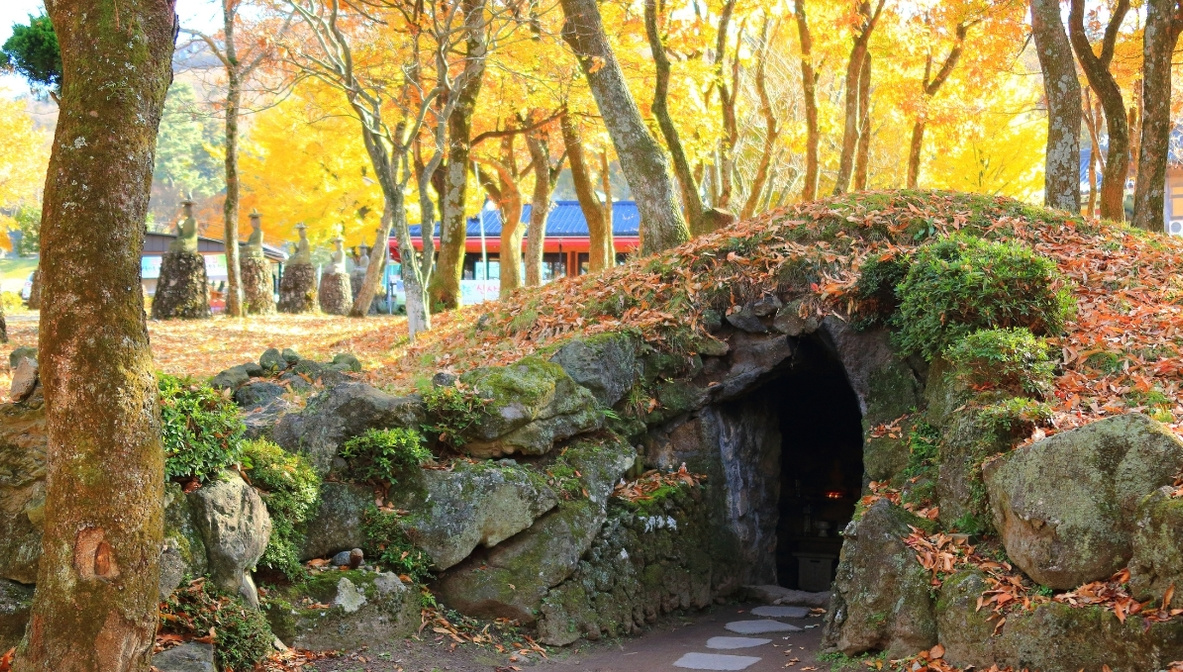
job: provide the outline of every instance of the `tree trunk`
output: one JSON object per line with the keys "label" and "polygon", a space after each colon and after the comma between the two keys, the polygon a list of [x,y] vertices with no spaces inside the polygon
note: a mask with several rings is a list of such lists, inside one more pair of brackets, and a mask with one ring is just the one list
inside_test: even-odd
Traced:
{"label": "tree trunk", "polygon": [[955,34],[957,40],[934,77],[931,72],[933,61],[931,54],[927,58],[922,85],[922,104],[914,123],[909,152],[907,184],[907,189],[916,189],[918,185],[924,134],[926,129],[928,104],[948,78],[955,67],[962,53],[970,24],[962,23],[957,26]]}
{"label": "tree trunk", "polygon": [[869,163],[869,146],[871,138],[870,99],[871,64],[872,57],[869,52],[864,55],[859,81],[859,118],[860,128],[857,146],[854,179],[854,190],[865,190],[867,186]]}
{"label": "tree trunk", "polygon": [[664,153],[646,127],[626,83],[622,72],[605,35],[596,0],[560,0],[565,17],[563,36],[576,54],[613,142],[623,171],[640,213],[641,251],[647,255],[679,245],[689,239],[689,231],[678,207],[676,194]]}
{"label": "tree trunk", "polygon": [[502,198],[499,203],[502,220],[499,262],[500,276],[499,291],[502,298],[523,285],[522,272],[522,245],[523,233],[521,222],[523,203],[520,191],[515,183],[506,183],[501,190]]}
{"label": "tree trunk", "polygon": [[795,0],[795,13],[801,49],[801,67],[807,135],[806,140],[806,169],[801,197],[803,201],[816,200],[819,180],[819,149],[820,137],[816,89],[817,76],[814,72],[812,64],[812,39],[805,11],[804,0]]}
{"label": "tree trunk", "polygon": [[532,193],[530,221],[527,233],[525,261],[526,271],[526,286],[539,286],[542,282],[542,270],[547,218],[549,214],[550,198],[550,165],[549,150],[544,140],[535,132],[531,132],[526,135],[526,142],[532,158],[532,168],[535,175],[535,181]]}
{"label": "tree trunk", "polygon": [[601,191],[603,195],[602,216],[602,232],[600,232],[598,244],[595,238],[590,238],[590,243],[596,251],[600,253],[603,259],[603,268],[608,269],[613,268],[617,265],[614,241],[614,206],[608,149],[601,149],[600,158]]}
{"label": "tree trunk", "polygon": [[770,41],[775,34],[776,28],[770,29],[771,20],[766,18],[762,27],[761,45],[757,58],[755,82],[761,105],[761,112],[765,121],[765,138],[756,173],[741,213],[741,219],[746,220],[753,216],[763,192],[768,176],[776,141],[779,134],[779,129],[767,87],[766,74],[766,65]]}
{"label": "tree trunk", "polygon": [[[738,128],[736,116],[736,87],[729,87],[725,77],[725,71],[729,24],[735,8],[736,0],[725,0],[721,13],[716,37],[715,54],[715,74],[719,91],[724,133],[718,147],[717,169],[715,173],[718,182],[712,186],[712,190],[717,192],[713,201],[714,207],[721,209],[729,208],[733,192],[734,172],[734,152],[738,139]],[[738,73],[739,61],[738,57],[734,60],[733,81]]]}
{"label": "tree trunk", "polygon": [[604,244],[605,231],[610,238],[610,221],[606,223],[605,218],[606,213],[610,217],[610,201],[606,204],[597,197],[592,182],[592,176],[587,164],[581,137],[575,121],[567,112],[560,117],[560,123],[576,195],[589,229],[589,272],[596,272],[613,266],[613,262],[605,252],[611,247]]}
{"label": "tree trunk", "polygon": [[485,0],[461,0],[465,19],[466,52],[464,83],[456,93],[458,101],[447,121],[448,129],[447,161],[444,167],[444,188],[441,194],[441,225],[439,254],[435,270],[431,275],[429,293],[431,304],[454,310],[460,304],[460,289],[466,245],[467,215],[465,211],[469,162],[472,119],[480,92],[487,55],[484,12]]}
{"label": "tree trunk", "polygon": [[872,14],[869,0],[864,0],[860,3],[859,14],[863,22],[861,29],[855,34],[844,80],[844,109],[845,119],[838,173],[833,193],[839,195],[846,193],[849,189],[855,163],[855,158],[862,124],[860,116],[860,97],[864,58],[868,52],[867,46],[886,0],[879,0],[877,7]]}
{"label": "tree trunk", "polygon": [[1059,0],[1031,0],[1032,29],[1043,78],[1048,115],[1047,148],[1045,158],[1045,205],[1063,209],[1075,214],[1080,212],[1079,164],[1079,136],[1081,121],[1081,92],[1072,55],[1072,49],[1061,21]]}
{"label": "tree trunk", "polygon": [[41,237],[42,263],[56,271],[44,276],[39,341],[41,375],[46,399],[47,475],[41,557],[31,620],[13,668],[18,672],[116,672],[148,670],[157,622],[159,562],[163,540],[163,460],[156,385],[145,320],[140,261],[154,160],[156,136],[170,82],[176,23],[173,2],[161,0],[52,0],[46,3],[61,50],[63,72],[60,109],[44,198]]}
{"label": "tree trunk", "polygon": [[1091,100],[1090,89],[1085,89],[1085,101],[1083,118],[1089,134],[1090,144],[1090,154],[1088,166],[1089,195],[1086,210],[1088,216],[1093,218],[1096,214],[1096,207],[1098,182],[1097,167],[1100,162],[1099,125],[1102,114],[1099,102],[1093,107]]}
{"label": "tree trunk", "polygon": [[702,227],[704,209],[697,183],[692,174],[681,141],[668,110],[668,100],[670,64],[662,39],[658,32],[656,0],[645,0],[644,20],[648,41],[655,65],[656,79],[652,111],[671,155],[675,174],[681,190],[681,197],[692,236],[704,234]]}
{"label": "tree trunk", "polygon": [[1146,23],[1144,33],[1142,95],[1144,108],[1134,207],[1133,226],[1152,231],[1164,231],[1166,173],[1172,124],[1170,104],[1171,96],[1171,58],[1183,25],[1176,0],[1148,0]]}
{"label": "tree trunk", "polygon": [[[1069,15],[1069,39],[1092,90],[1096,92],[1105,112],[1108,136],[1108,145],[1100,195],[1100,217],[1116,221],[1124,221],[1124,189],[1129,170],[1129,131],[1122,94],[1109,68],[1119,27],[1129,8],[1129,0],[1119,0],[1112,14],[1103,39],[1101,57],[1095,56],[1084,27],[1084,0],[1072,0]],[[1078,95],[1075,101],[1079,109],[1080,100]],[[1075,130],[1079,134],[1079,123]]]}
{"label": "tree trunk", "polygon": [[225,170],[226,192],[223,208],[224,220],[224,248],[227,265],[227,289],[225,301],[226,314],[233,317],[244,317],[238,228],[240,191],[238,171],[238,118],[241,107],[241,81],[234,36],[234,20],[237,6],[235,2],[223,2],[227,89],[225,129]]}

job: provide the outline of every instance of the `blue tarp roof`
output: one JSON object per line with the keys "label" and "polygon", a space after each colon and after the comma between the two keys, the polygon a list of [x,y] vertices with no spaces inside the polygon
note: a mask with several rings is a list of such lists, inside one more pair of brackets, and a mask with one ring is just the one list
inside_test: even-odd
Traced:
{"label": "blue tarp roof", "polygon": [[[555,201],[546,221],[546,237],[551,238],[586,238],[589,234],[587,223],[578,202],[574,200]],[[613,203],[613,235],[623,237],[635,237],[639,235],[640,216],[634,201],[619,201]],[[467,228],[467,237],[478,238],[482,232],[489,238],[499,237],[501,232],[501,212],[495,207],[487,202],[477,217],[469,217]],[[528,224],[532,207],[526,204],[523,209],[521,220],[522,224]],[[420,225],[410,226],[412,236],[416,237],[420,235]],[[434,235],[439,236],[439,226],[437,222]]]}

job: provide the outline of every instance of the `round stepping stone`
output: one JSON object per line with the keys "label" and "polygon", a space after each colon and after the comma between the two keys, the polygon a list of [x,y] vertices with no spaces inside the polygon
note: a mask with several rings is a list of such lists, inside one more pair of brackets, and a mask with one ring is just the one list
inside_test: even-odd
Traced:
{"label": "round stepping stone", "polygon": [[706,646],[712,649],[738,649],[755,647],[770,643],[772,640],[768,639],[747,637],[737,637],[718,636],[708,639]]}
{"label": "round stepping stone", "polygon": [[687,653],[674,663],[674,667],[699,670],[725,671],[734,670],[744,670],[762,659],[757,657],[701,653]]}
{"label": "round stepping stone", "polygon": [[760,620],[748,620],[731,622],[726,624],[725,629],[738,634],[749,635],[777,632],[799,632],[803,630],[796,626],[768,619]]}
{"label": "round stepping stone", "polygon": [[751,610],[750,614],[771,618],[803,618],[807,617],[809,613],[809,609],[805,607],[795,606],[760,606]]}

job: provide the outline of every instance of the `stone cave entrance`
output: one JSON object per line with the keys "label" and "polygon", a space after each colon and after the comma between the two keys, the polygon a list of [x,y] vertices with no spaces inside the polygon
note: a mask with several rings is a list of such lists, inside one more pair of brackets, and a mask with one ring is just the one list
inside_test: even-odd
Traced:
{"label": "stone cave entrance", "polygon": [[863,436],[859,401],[847,378],[846,370],[832,351],[816,336],[801,338],[784,372],[755,392],[765,399],[778,422],[780,438],[780,485],[775,560],[778,583],[784,587],[810,591],[830,590],[842,542],[840,533],[851,520],[863,487]]}

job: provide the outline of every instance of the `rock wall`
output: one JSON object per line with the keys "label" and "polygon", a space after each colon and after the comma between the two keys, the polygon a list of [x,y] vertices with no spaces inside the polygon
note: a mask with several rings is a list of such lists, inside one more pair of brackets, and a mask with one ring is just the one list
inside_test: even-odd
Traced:
{"label": "rock wall", "polygon": [[317,297],[316,270],[309,264],[292,263],[285,267],[280,284],[278,311],[284,313],[302,313],[315,312],[317,308]]}
{"label": "rock wall", "polygon": [[152,319],[171,319],[175,318],[192,319],[207,318],[211,316],[208,279],[203,256],[195,251],[183,249],[171,249],[164,254],[154,296],[152,302]]}
{"label": "rock wall", "polygon": [[726,571],[723,559],[712,555],[715,545],[709,500],[703,489],[677,491],[673,496],[640,508],[615,503],[591,547],[583,556],[571,577],[549,591],[543,599],[537,626],[541,641],[553,645],[567,645],[584,636],[591,640],[634,634],[663,614],[679,609],[699,609],[710,605],[714,594],[716,573]]}
{"label": "rock wall", "polygon": [[267,315],[276,313],[276,304],[274,296],[274,288],[270,262],[261,254],[254,254],[247,252],[240,258],[244,304],[247,314]]}

